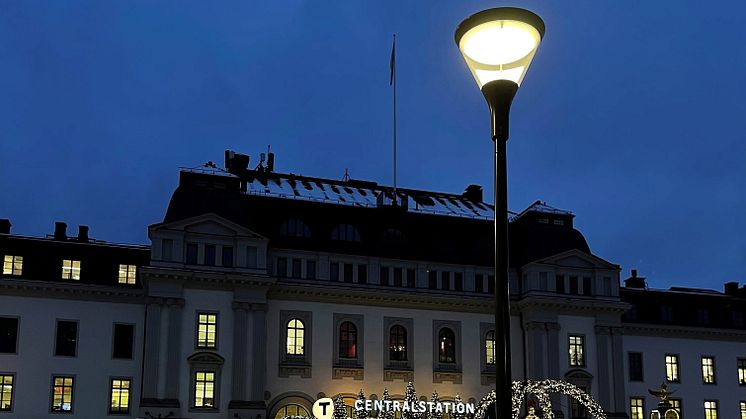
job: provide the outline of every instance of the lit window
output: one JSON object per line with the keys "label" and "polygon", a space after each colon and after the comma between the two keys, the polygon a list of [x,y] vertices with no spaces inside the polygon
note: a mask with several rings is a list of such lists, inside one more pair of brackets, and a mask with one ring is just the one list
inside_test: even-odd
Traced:
{"label": "lit window", "polygon": [[215,349],[217,346],[217,314],[205,313],[198,313],[197,342],[197,348],[204,349]]}
{"label": "lit window", "polygon": [[131,381],[130,379],[112,379],[111,381],[110,396],[111,394],[110,401],[109,413],[113,413],[124,414],[129,413],[129,405]]}
{"label": "lit window", "polygon": [[8,275],[18,276],[22,275],[23,259],[22,256],[4,255],[3,274]]}
{"label": "lit window", "polygon": [[276,414],[274,419],[281,419],[288,416],[305,416],[307,417],[311,415],[308,410],[304,407],[300,405],[296,404],[289,404],[280,408]]}
{"label": "lit window", "polygon": [[81,266],[81,262],[76,260],[63,260],[62,269],[62,279],[73,280],[80,280]]}
{"label": "lit window", "polygon": [[339,348],[339,356],[342,358],[353,359],[357,359],[357,330],[354,324],[348,321],[343,323],[340,325]]}
{"label": "lit window", "polygon": [[644,399],[635,397],[630,399],[630,419],[645,419],[644,403]]}
{"label": "lit window", "polygon": [[713,357],[702,357],[701,360],[702,379],[704,384],[715,384],[715,367],[714,362],[715,362]]}
{"label": "lit window", "polygon": [[9,374],[0,374],[0,411],[11,411],[13,406],[13,382],[14,376]]}
{"label": "lit window", "polygon": [[585,366],[584,349],[584,336],[571,335],[569,338],[569,362],[571,366]]}
{"label": "lit window", "polygon": [[338,224],[332,231],[331,236],[332,240],[344,241],[355,242],[361,242],[361,237],[359,232],[352,224]]}
{"label": "lit window", "polygon": [[306,238],[311,237],[311,232],[309,227],[305,223],[298,219],[289,219],[281,224],[280,229],[280,236],[297,237],[301,237]]}
{"label": "lit window", "polygon": [[559,219],[554,219],[553,222],[554,226],[555,225],[561,226],[564,225],[564,221]]}
{"label": "lit window", "polygon": [[680,399],[669,399],[672,408],[676,410],[676,411],[679,415],[679,418],[681,418],[682,410],[682,400]]}
{"label": "lit window", "polygon": [[495,340],[495,332],[491,330],[487,332],[485,339],[486,357],[486,365],[494,365],[496,361],[495,356],[496,343]]}
{"label": "lit window", "polygon": [[286,354],[300,356],[304,355],[304,323],[298,319],[291,319],[287,324],[287,331]]}
{"label": "lit window", "polygon": [[389,359],[392,361],[407,361],[407,333],[405,328],[400,325],[395,325],[390,329],[389,338]]}
{"label": "lit window", "polygon": [[215,408],[215,403],[214,397],[215,391],[215,373],[206,371],[197,371],[195,374],[195,388],[194,407],[201,408]]}
{"label": "lit window", "polygon": [[709,400],[705,400],[704,405],[705,419],[718,419],[718,405],[717,401]]}
{"label": "lit window", "polygon": [[74,378],[69,376],[53,376],[53,393],[51,411],[54,412],[72,412],[73,404]]}
{"label": "lit window", "polygon": [[739,403],[740,411],[740,419],[746,419],[746,401],[742,401]]}
{"label": "lit window", "polygon": [[742,358],[738,358],[737,363],[738,383],[743,386],[746,385],[746,359]]}
{"label": "lit window", "polygon": [[677,355],[669,354],[665,356],[666,376],[666,381],[671,382],[680,382],[679,356]]}
{"label": "lit window", "polygon": [[126,284],[133,285],[136,283],[136,265],[128,265],[120,264],[119,267],[118,283],[122,284]]}
{"label": "lit window", "polygon": [[451,329],[447,328],[442,328],[439,333],[439,362],[444,363],[456,363],[455,350],[455,337],[454,333]]}

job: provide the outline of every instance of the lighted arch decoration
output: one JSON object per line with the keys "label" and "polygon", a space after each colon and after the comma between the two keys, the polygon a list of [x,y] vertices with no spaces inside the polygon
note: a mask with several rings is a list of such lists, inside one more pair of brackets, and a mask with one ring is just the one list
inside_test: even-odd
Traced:
{"label": "lighted arch decoration", "polygon": [[[538,400],[538,406],[543,412],[542,417],[545,419],[554,419],[550,397],[551,393],[560,393],[572,397],[582,404],[594,419],[606,419],[606,415],[600,405],[594,400],[584,391],[578,387],[565,381],[548,379],[537,381],[532,380],[520,381],[514,381],[512,387],[512,419],[519,419],[520,412],[525,395],[534,395]],[[495,402],[495,392],[492,391],[481,399],[476,409],[474,419],[485,419],[489,405]]]}

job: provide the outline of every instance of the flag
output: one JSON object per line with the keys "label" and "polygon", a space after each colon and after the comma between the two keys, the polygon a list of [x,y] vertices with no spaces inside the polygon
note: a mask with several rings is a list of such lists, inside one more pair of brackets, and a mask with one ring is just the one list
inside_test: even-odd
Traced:
{"label": "flag", "polygon": [[395,33],[394,35],[393,42],[392,46],[390,62],[390,85],[392,85],[394,81],[395,73]]}

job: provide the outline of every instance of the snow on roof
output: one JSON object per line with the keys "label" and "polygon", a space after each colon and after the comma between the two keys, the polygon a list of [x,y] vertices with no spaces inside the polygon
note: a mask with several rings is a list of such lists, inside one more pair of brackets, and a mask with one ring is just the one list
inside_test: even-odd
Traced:
{"label": "snow on roof", "polygon": [[574,214],[570,211],[559,209],[551,206],[542,201],[538,200],[532,204],[514,218],[518,218],[525,214],[532,212],[536,212],[540,213],[549,214],[563,215],[567,216],[574,217]]}

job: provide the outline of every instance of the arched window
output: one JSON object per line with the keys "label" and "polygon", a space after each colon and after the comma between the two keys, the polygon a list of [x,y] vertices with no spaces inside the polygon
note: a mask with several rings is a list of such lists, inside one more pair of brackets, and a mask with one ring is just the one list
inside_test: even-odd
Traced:
{"label": "arched window", "polygon": [[455,337],[454,333],[451,329],[447,328],[442,328],[439,333],[439,362],[444,363],[456,363],[455,350]]}
{"label": "arched window", "polygon": [[279,409],[275,415],[275,419],[281,419],[287,416],[304,416],[309,417],[311,416],[309,412],[305,407],[298,404],[287,404]]}
{"label": "arched window", "polygon": [[332,240],[344,241],[355,242],[361,242],[361,237],[359,232],[352,224],[338,224],[332,231],[331,236]]}
{"label": "arched window", "polygon": [[342,358],[353,359],[357,359],[357,329],[353,323],[345,320],[340,326],[339,343],[339,356]]}
{"label": "arched window", "polygon": [[310,229],[304,222],[300,220],[295,218],[291,218],[282,223],[280,227],[280,236],[296,237],[300,237],[307,238],[311,237],[311,233]]}
{"label": "arched window", "polygon": [[288,321],[287,326],[287,332],[286,355],[304,355],[304,323],[300,320],[295,318]]}
{"label": "arched window", "polygon": [[389,335],[389,359],[392,361],[407,361],[407,331],[402,325],[395,325],[391,327]]}
{"label": "arched window", "polygon": [[489,330],[486,334],[485,338],[486,360],[487,365],[495,365],[495,334],[493,330]]}

